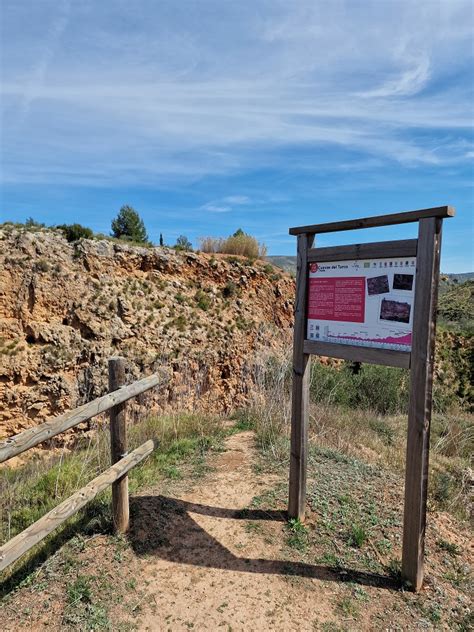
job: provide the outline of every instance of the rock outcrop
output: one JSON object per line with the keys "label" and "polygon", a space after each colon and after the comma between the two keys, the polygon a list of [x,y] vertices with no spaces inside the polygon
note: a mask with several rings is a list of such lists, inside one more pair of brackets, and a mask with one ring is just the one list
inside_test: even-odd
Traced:
{"label": "rock outcrop", "polygon": [[167,387],[146,400],[151,409],[192,408],[198,407],[214,411],[226,411],[243,403],[254,379],[254,366],[256,357],[278,353],[290,347],[293,316],[294,281],[290,276],[260,261],[252,262],[241,258],[206,255],[163,248],[141,248],[110,240],[83,240],[70,244],[59,233],[51,230],[31,231],[6,225],[0,231],[0,437],[5,437],[103,394],[107,389],[107,359],[113,355],[124,355],[129,361],[131,380],[150,373],[158,367],[168,366],[173,376]]}

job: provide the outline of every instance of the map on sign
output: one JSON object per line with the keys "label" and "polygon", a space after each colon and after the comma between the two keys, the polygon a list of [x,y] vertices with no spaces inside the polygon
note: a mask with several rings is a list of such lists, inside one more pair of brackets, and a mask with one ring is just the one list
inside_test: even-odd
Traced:
{"label": "map on sign", "polygon": [[311,340],[408,351],[411,351],[416,257],[370,260],[357,260],[317,263],[310,263],[307,324],[307,339]]}

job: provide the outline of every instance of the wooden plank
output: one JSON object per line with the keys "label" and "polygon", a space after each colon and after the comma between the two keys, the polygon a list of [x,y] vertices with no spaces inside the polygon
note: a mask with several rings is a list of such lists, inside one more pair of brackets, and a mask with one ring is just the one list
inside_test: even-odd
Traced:
{"label": "wooden plank", "polygon": [[164,383],[166,377],[164,371],[139,380],[112,393],[107,394],[62,415],[52,419],[38,426],[34,427],[0,442],[0,463],[4,462],[13,457],[91,418],[154,387]]}
{"label": "wooden plank", "polygon": [[349,245],[329,247],[310,249],[308,253],[308,262],[315,262],[342,261],[349,260],[372,259],[377,259],[399,257],[412,257],[416,256],[417,250],[417,239],[400,240]]}
{"label": "wooden plank", "polygon": [[429,442],[431,415],[437,296],[442,220],[434,217],[420,221],[419,229],[419,242],[416,273],[413,334],[408,425],[406,467],[402,567],[402,576],[410,583],[414,590],[420,590],[423,579],[424,547],[426,520],[426,507],[428,476]]}
{"label": "wooden plank", "polygon": [[[110,409],[111,462],[113,464],[117,462],[127,454],[126,402],[118,404]],[[125,533],[129,527],[129,502],[128,475],[125,475],[112,484],[112,507],[113,519],[115,530],[119,533]],[[125,384],[126,378],[125,372],[126,362],[124,358],[120,357],[114,357],[109,359],[108,367],[109,379],[109,391],[112,392],[120,388]]]}
{"label": "wooden plank", "polygon": [[453,217],[455,214],[455,209],[449,205],[431,208],[383,215],[328,223],[310,225],[290,228],[288,233],[292,235],[307,234],[319,234],[324,233],[375,227],[414,222],[423,219],[436,217],[440,218]]}
{"label": "wooden plank", "polygon": [[369,363],[397,367],[406,368],[410,368],[410,352],[406,351],[376,348],[345,344],[309,340],[305,340],[304,345],[304,352],[310,354],[337,358],[352,361]]}
{"label": "wooden plank", "polygon": [[15,561],[48,535],[66,520],[82,508],[99,493],[109,486],[153,452],[155,445],[154,440],[149,440],[109,468],[33,524],[5,544],[0,549],[0,572]]}
{"label": "wooden plank", "polygon": [[308,268],[307,253],[313,242],[313,236],[299,235],[297,243],[297,268],[294,331],[293,352],[292,407],[291,432],[291,442],[289,488],[288,517],[304,520],[306,492],[307,449],[309,385],[311,365],[310,355],[304,352],[304,342],[306,334],[307,293],[308,279]]}

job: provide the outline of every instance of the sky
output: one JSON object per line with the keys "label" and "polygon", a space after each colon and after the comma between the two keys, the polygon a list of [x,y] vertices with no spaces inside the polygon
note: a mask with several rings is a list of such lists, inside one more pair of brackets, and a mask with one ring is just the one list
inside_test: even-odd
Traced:
{"label": "sky", "polygon": [[[183,233],[198,247],[199,236],[226,236],[240,227],[267,244],[270,254],[295,254],[295,238],[288,235],[288,227],[445,205],[455,206],[458,215],[444,222],[442,271],[453,272],[473,271],[474,147],[473,2],[460,0],[327,0],[321,1],[231,0],[1,0],[0,7],[0,121],[0,221],[23,221],[30,216],[47,224],[79,222],[105,234],[122,204],[132,205],[143,217],[151,240],[158,241],[160,232],[170,245]],[[316,242],[322,246],[416,236],[414,224],[395,227],[321,236]]]}

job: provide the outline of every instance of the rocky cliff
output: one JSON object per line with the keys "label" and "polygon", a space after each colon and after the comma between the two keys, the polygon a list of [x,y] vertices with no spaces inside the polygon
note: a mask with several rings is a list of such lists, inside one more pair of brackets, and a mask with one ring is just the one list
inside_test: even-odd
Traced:
{"label": "rocky cliff", "polygon": [[198,406],[215,411],[229,410],[243,402],[254,378],[254,358],[285,351],[291,344],[294,281],[287,275],[263,262],[176,251],[164,248],[141,248],[110,240],[83,240],[70,244],[59,233],[49,230],[32,231],[5,224],[0,231],[0,437],[9,435],[102,394],[107,390],[107,359],[113,355],[124,355],[129,361],[131,380],[150,373],[158,367],[168,366],[172,376],[168,385],[149,400],[150,409],[191,408]]}

